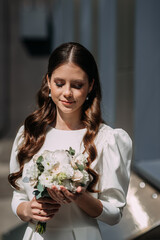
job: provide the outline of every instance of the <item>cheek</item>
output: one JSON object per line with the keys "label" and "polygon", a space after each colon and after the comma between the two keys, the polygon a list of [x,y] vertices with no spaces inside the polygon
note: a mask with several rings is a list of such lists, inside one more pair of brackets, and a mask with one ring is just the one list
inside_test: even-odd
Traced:
{"label": "cheek", "polygon": [[54,96],[58,96],[60,94],[60,90],[56,88],[58,87],[55,86],[51,86],[51,91]]}
{"label": "cheek", "polygon": [[81,91],[81,92],[76,94],[75,96],[78,100],[79,98],[79,101],[84,101],[85,100],[87,96],[87,92],[85,91]]}
{"label": "cheek", "polygon": [[84,88],[84,89],[79,90],[77,93],[78,96],[83,98],[87,98],[86,97],[88,94],[88,89]]}

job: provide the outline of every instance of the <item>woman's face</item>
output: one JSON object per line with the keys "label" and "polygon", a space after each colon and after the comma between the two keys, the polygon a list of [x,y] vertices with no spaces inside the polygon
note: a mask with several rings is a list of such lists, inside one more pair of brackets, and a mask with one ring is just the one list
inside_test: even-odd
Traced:
{"label": "woman's face", "polygon": [[85,101],[88,94],[92,89],[93,84],[89,85],[88,77],[86,73],[79,67],[76,65],[72,63],[67,63],[62,65],[53,71],[53,72],[50,79],[48,79],[48,83],[49,87],[51,90],[51,95],[52,99],[56,105],[57,106],[57,110],[63,113],[68,114],[72,114],[73,118],[77,113],[80,117],[82,106]]}

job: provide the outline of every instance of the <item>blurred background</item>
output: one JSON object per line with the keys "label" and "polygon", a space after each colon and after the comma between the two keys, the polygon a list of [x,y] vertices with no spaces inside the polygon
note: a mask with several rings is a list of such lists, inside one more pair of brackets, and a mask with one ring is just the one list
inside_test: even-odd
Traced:
{"label": "blurred background", "polygon": [[103,98],[102,105],[103,118],[112,127],[125,129],[133,139],[134,149],[132,171],[127,204],[122,221],[117,226],[109,227],[100,223],[103,239],[111,240],[144,239],[156,240],[160,239],[160,143],[159,137],[160,133],[160,18],[160,0],[20,0],[0,0],[0,120],[0,211],[1,215],[0,222],[0,239],[7,240],[11,239],[21,240],[25,225],[12,214],[10,205],[12,194],[12,190],[7,181],[7,176],[9,172],[9,160],[12,143],[17,132],[27,115],[35,109],[35,97],[47,68],[48,58],[53,49],[64,42],[76,41],[82,44],[92,52],[97,62],[101,80]]}

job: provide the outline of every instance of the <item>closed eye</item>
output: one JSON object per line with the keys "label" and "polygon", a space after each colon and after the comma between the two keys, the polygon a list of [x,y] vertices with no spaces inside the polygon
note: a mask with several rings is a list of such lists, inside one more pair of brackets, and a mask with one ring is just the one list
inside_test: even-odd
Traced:
{"label": "closed eye", "polygon": [[[76,89],[81,89],[83,87],[84,83],[84,82],[78,80],[77,82],[77,80],[73,80],[72,82],[71,80],[70,87]],[[58,78],[55,78],[54,80],[55,84],[58,88],[62,88],[66,83],[66,81],[62,79]]]}
{"label": "closed eye", "polygon": [[74,84],[70,87],[77,89],[81,89],[83,86],[83,84]]}
{"label": "closed eye", "polygon": [[[72,84],[71,87],[77,89],[81,89],[83,86],[83,84]],[[55,83],[58,88],[64,87],[62,86],[65,84],[61,83]]]}
{"label": "closed eye", "polygon": [[57,87],[61,87],[65,84],[60,83],[56,83],[56,84]]}

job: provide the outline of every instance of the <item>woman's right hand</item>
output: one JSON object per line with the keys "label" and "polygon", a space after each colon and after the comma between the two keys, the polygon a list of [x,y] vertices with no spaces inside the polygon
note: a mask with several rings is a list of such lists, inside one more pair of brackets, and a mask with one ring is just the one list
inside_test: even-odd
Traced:
{"label": "woman's right hand", "polygon": [[50,198],[41,198],[37,200],[35,197],[30,201],[26,202],[21,202],[17,208],[17,214],[21,219],[22,220],[26,222],[33,221],[37,221],[46,222],[50,220],[58,211],[61,205],[54,200]]}

